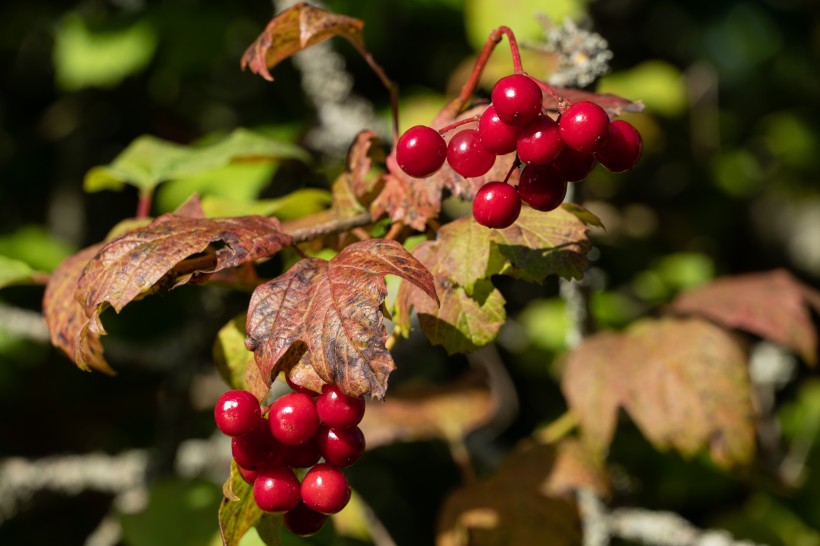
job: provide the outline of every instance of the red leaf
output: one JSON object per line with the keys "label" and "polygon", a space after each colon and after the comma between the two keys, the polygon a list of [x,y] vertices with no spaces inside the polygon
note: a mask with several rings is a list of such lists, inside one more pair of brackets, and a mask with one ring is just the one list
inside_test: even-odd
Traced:
{"label": "red leaf", "polygon": [[357,45],[360,50],[364,50],[362,33],[364,25],[363,21],[311,6],[304,2],[300,2],[277,14],[242,56],[241,65],[243,69],[250,67],[251,71],[270,81],[274,80],[269,70],[282,61],[300,51],[334,36],[342,36]]}
{"label": "red leaf", "polygon": [[754,418],[747,367],[748,357],[740,341],[725,329],[704,320],[665,318],[638,322],[625,333],[603,332],[588,338],[566,357],[562,389],[570,407],[577,416],[585,437],[591,445],[600,450],[609,446],[615,431],[619,407],[623,408],[652,443],[659,449],[674,448],[686,456],[692,456],[705,448],[709,449],[716,463],[725,467],[748,464],[753,456],[755,445]]}
{"label": "red leaf", "polygon": [[746,331],[794,350],[807,364],[816,365],[818,345],[817,333],[811,314],[811,308],[820,313],[820,292],[800,282],[786,270],[779,269],[770,272],[756,273],[720,278],[709,284],[681,294],[672,302],[670,309],[673,313],[703,316],[728,327]]}
{"label": "red leaf", "polygon": [[103,348],[98,335],[86,333],[89,321],[83,306],[75,297],[78,281],[89,260],[103,247],[103,242],[84,249],[78,253],[65,259],[54,271],[51,275],[44,294],[42,307],[45,320],[49,330],[52,344],[64,352],[82,369],[86,371],[95,370],[110,374],[115,373],[103,357]]}
{"label": "red leaf", "polygon": [[284,274],[258,287],[252,296],[248,312],[246,347],[253,351],[263,378],[269,383],[273,373],[293,367],[303,356],[323,382],[336,384],[348,394],[354,396],[368,393],[377,398],[382,398],[386,390],[388,375],[396,367],[385,345],[387,335],[383,323],[382,305],[387,292],[384,276],[390,274],[405,278],[436,300],[432,277],[428,270],[395,240],[371,239],[350,245],[329,261],[312,258],[301,260]]}

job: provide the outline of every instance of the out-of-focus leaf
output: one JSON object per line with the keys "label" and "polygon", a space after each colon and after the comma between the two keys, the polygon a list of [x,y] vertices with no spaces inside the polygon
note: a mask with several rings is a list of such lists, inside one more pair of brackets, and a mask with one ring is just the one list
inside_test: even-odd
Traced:
{"label": "out-of-focus leaf", "polygon": [[[385,395],[389,373],[396,367],[392,357],[384,345],[387,337],[383,322],[382,306],[387,292],[384,275],[395,275],[407,280],[425,292],[431,298],[436,298],[432,277],[425,267],[396,241],[383,239],[370,239],[349,245],[329,261],[311,257],[299,261],[284,274],[258,287],[253,293],[249,307],[247,329],[247,347],[254,352],[263,379],[267,381],[281,369],[287,371],[305,355],[307,362],[323,382],[336,384],[349,395],[357,396],[369,393],[378,399]],[[303,385],[318,392],[320,385]]]}
{"label": "out-of-focus leaf", "polygon": [[637,65],[629,70],[613,73],[603,76],[600,81],[598,87],[599,92],[640,99],[650,113],[655,113],[668,117],[680,116],[686,109],[688,104],[686,85],[683,75],[679,69],[668,63],[656,60],[649,60]]}
{"label": "out-of-focus leaf", "polygon": [[726,326],[746,331],[793,350],[808,364],[816,365],[818,346],[817,333],[811,314],[811,309],[820,312],[820,291],[801,282],[786,270],[778,269],[766,272],[722,277],[708,284],[681,294],[673,301],[668,309],[674,313],[703,316]]}
{"label": "out-of-focus leaf", "polygon": [[135,546],[195,546],[206,544],[217,528],[217,524],[213,516],[219,507],[220,497],[219,487],[206,480],[183,480],[176,479],[157,482],[150,487],[148,505],[144,511],[133,513],[120,513],[119,518],[122,527],[123,539],[127,544]]}
{"label": "out-of-focus leaf", "polygon": [[47,278],[47,273],[41,272],[34,269],[26,263],[22,261],[12,259],[0,254],[0,288],[13,285],[22,284],[29,284]]}
{"label": "out-of-focus leaf", "polygon": [[747,366],[748,356],[741,342],[728,331],[704,320],[665,318],[658,320],[646,319],[636,323],[625,333],[603,332],[590,337],[566,356],[562,388],[569,405],[578,418],[583,432],[590,445],[600,450],[606,449],[614,435],[619,407],[623,408],[654,446],[662,450],[673,448],[688,457],[708,448],[716,464],[726,467],[747,465],[753,458],[755,447],[754,417]]}
{"label": "out-of-focus leaf", "polygon": [[211,195],[204,196],[202,200],[202,207],[208,217],[227,217],[252,215],[267,216],[274,216],[284,221],[300,218],[326,209],[329,205],[331,200],[330,195],[326,190],[315,188],[305,188],[296,190],[279,198],[248,201],[236,201]]}
{"label": "out-of-focus leaf", "polygon": [[17,228],[12,232],[0,236],[0,255],[23,262],[35,270],[44,271],[52,271],[66,258],[75,252],[73,246],[61,240],[50,233],[43,227],[38,225],[25,225]]}
{"label": "out-of-focus leaf", "polygon": [[57,81],[62,88],[73,91],[89,87],[97,87],[108,88],[116,85],[127,77],[144,69],[153,57],[158,40],[156,31],[147,20],[139,20],[109,28],[91,28],[77,13],[71,13],[60,21],[56,30],[53,57]]}
{"label": "out-of-focus leaf", "polygon": [[522,446],[511,454],[489,478],[457,489],[445,500],[438,526],[436,546],[473,546],[519,544],[542,546],[559,546],[580,545],[582,540],[581,521],[571,491],[582,486],[604,495],[608,490],[608,480],[598,461],[584,454],[584,448],[572,441],[556,445],[536,445]]}
{"label": "out-of-focus leaf", "polygon": [[107,189],[119,190],[127,183],[142,190],[151,190],[163,181],[192,176],[222,167],[233,161],[267,160],[289,158],[305,160],[307,156],[305,151],[294,145],[240,127],[222,140],[206,146],[193,146],[181,145],[148,135],[137,138],[108,165],[95,167],[87,173],[84,183],[85,191],[92,192]]}
{"label": "out-of-focus leaf", "polygon": [[246,68],[270,81],[274,80],[269,71],[282,61],[300,51],[334,36],[344,37],[356,45],[360,50],[364,50],[363,35],[364,21],[311,6],[304,2],[300,2],[277,14],[242,56],[241,67]]}
{"label": "out-of-focus leaf", "polygon": [[451,443],[460,441],[472,431],[488,423],[497,412],[497,403],[485,382],[478,382],[475,377],[467,377],[454,384],[420,385],[401,385],[392,390],[389,396],[378,402],[370,401],[360,426],[366,437],[368,449],[399,442],[424,441],[438,439]]}
{"label": "out-of-focus leaf", "polygon": [[245,331],[246,316],[243,314],[238,316],[221,328],[215,341],[213,351],[215,364],[221,376],[232,389],[238,389],[247,390],[257,396],[260,401],[264,399],[269,388],[259,375],[259,370],[255,363],[253,353],[247,350],[245,346],[246,330]]}

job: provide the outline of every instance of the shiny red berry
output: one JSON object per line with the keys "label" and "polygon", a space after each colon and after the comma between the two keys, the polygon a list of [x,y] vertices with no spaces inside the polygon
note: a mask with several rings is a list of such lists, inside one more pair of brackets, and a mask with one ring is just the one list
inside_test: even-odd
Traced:
{"label": "shiny red berry", "polygon": [[301,487],[298,479],[291,469],[285,466],[271,466],[260,470],[253,484],[253,497],[258,507],[265,512],[286,512],[296,507],[301,499]]}
{"label": "shiny red berry", "polygon": [[364,451],[366,446],[364,434],[358,426],[343,428],[332,428],[322,424],[316,435],[316,440],[322,456],[326,462],[336,467],[341,468],[350,466],[358,460]]}
{"label": "shiny red berry", "polygon": [[333,514],[342,510],[348,503],[351,495],[351,491],[343,471],[327,463],[320,463],[311,468],[304,476],[301,486],[301,496],[304,503],[310,508],[318,512],[326,514]]}
{"label": "shiny red berry", "polygon": [[505,182],[495,181],[484,184],[477,192],[472,207],[473,216],[478,223],[484,226],[492,228],[506,228],[513,224],[520,214],[521,206],[521,200],[515,188]]}
{"label": "shiny red berry", "polygon": [[612,172],[623,172],[633,168],[641,157],[643,148],[642,137],[636,128],[628,122],[623,120],[615,120],[610,125],[610,139],[595,155],[596,159],[608,170]]}
{"label": "shiny red berry", "polygon": [[538,84],[530,77],[523,74],[512,74],[498,80],[491,91],[491,100],[501,121],[507,124],[522,126],[527,124],[538,116],[542,108],[542,91]]}
{"label": "shiny red berry", "polygon": [[288,530],[295,535],[303,537],[311,536],[319,531],[323,526],[329,517],[310,508],[301,501],[297,506],[285,513],[283,517],[283,523]]}
{"label": "shiny red berry", "polygon": [[510,153],[516,150],[516,146],[521,127],[504,123],[498,116],[495,108],[491,103],[480,116],[478,130],[481,142],[484,148],[488,151],[494,154],[499,155]]}
{"label": "shiny red berry", "polygon": [[579,151],[565,145],[558,157],[552,162],[552,166],[560,178],[570,182],[577,182],[584,179],[590,173],[594,167],[596,162],[595,155]]}
{"label": "shiny red berry", "polygon": [[519,180],[518,191],[521,200],[535,210],[544,211],[554,210],[563,202],[567,191],[567,182],[559,177],[550,165],[528,165],[522,169]]}
{"label": "shiny red berry", "polygon": [[349,396],[343,392],[335,385],[327,384],[322,387],[322,394],[317,397],[316,402],[316,406],[318,414],[321,420],[330,427],[349,427],[357,425],[363,418],[365,410],[365,401],[363,396],[353,397]]}
{"label": "shiny red berry", "polygon": [[255,396],[244,390],[230,390],[222,394],[218,399],[214,409],[214,416],[215,422],[220,431],[229,436],[236,437],[249,433],[257,426],[262,417],[259,403]]}
{"label": "shiny red berry", "polygon": [[547,115],[539,115],[535,120],[524,126],[517,141],[517,148],[519,159],[525,164],[533,164],[542,165],[550,163],[556,159],[565,146],[564,142],[561,137],[558,124]]}
{"label": "shiny red berry", "polygon": [[480,176],[486,174],[495,162],[496,155],[483,147],[478,130],[474,129],[465,129],[458,132],[451,138],[447,150],[447,162],[457,173],[466,178]]}
{"label": "shiny red berry", "polygon": [[269,413],[269,425],[271,434],[281,443],[289,445],[295,445],[307,442],[313,437],[320,423],[314,400],[311,396],[302,393],[292,392],[279,397],[271,406]]}
{"label": "shiny red berry", "polygon": [[396,147],[396,160],[400,168],[407,174],[416,178],[425,178],[430,176],[440,169],[447,157],[447,145],[444,139],[436,130],[424,125],[417,125],[404,132],[398,140]]}
{"label": "shiny red berry", "polygon": [[262,419],[253,431],[245,435],[233,438],[231,445],[232,455],[234,459],[239,466],[248,470],[256,470],[268,463],[279,453],[280,445],[272,436],[268,428],[268,424],[266,420]]}
{"label": "shiny red berry", "polygon": [[609,128],[610,121],[607,112],[599,105],[590,101],[580,101],[573,104],[562,114],[559,120],[560,133],[562,138],[567,145],[579,151],[587,153],[594,153],[601,149],[610,137]]}

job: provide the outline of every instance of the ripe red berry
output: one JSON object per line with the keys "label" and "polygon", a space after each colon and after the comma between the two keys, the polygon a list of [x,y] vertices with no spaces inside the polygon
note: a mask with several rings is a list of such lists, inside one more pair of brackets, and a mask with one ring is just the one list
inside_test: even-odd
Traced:
{"label": "ripe red berry", "polygon": [[526,164],[535,164],[542,165],[550,163],[556,159],[565,146],[560,134],[559,125],[547,115],[540,115],[523,128],[517,141],[517,148],[519,159]]}
{"label": "ripe red berry", "polygon": [[567,191],[567,182],[559,177],[553,168],[548,165],[528,165],[523,168],[519,179],[518,190],[521,200],[536,210],[545,211],[555,210],[563,201]]}
{"label": "ripe red berry", "polygon": [[480,176],[486,174],[495,162],[496,155],[483,147],[478,130],[472,129],[464,129],[455,134],[451,139],[447,148],[447,162],[457,173],[466,178]]}
{"label": "ripe red berry", "polygon": [[417,125],[404,132],[398,140],[396,147],[396,160],[400,168],[408,175],[418,178],[425,178],[430,176],[440,169],[446,159],[447,151],[447,146],[443,138],[436,130],[424,125]]}
{"label": "ripe red berry", "polygon": [[516,146],[521,127],[504,123],[498,116],[495,108],[491,103],[480,116],[478,129],[481,142],[484,148],[488,151],[494,154],[499,155],[510,153],[516,150]]}
{"label": "ripe red berry", "polygon": [[290,445],[282,444],[279,455],[276,460],[280,463],[293,468],[307,468],[316,464],[322,457],[316,435],[306,442],[296,445]]}
{"label": "ripe red berry", "polygon": [[265,512],[286,512],[297,506],[301,499],[301,487],[298,479],[291,469],[285,466],[271,466],[263,469],[259,472],[253,486],[253,497],[258,507]]}
{"label": "ripe red berry", "polygon": [[258,470],[252,470],[246,469],[242,467],[237,464],[237,468],[241,476],[245,482],[252,485],[254,482],[258,474]]}
{"label": "ripe red berry", "polygon": [[523,74],[512,74],[498,80],[491,91],[491,100],[501,121],[510,125],[525,125],[537,117],[542,108],[542,91],[538,84],[530,77]]}
{"label": "ripe red berry", "polygon": [[280,397],[271,405],[269,415],[269,425],[271,434],[281,443],[289,445],[297,445],[308,441],[313,437],[320,423],[314,400],[311,396],[301,393],[291,392]]}
{"label": "ripe red berry", "polygon": [[358,460],[364,451],[366,446],[364,434],[358,426],[343,428],[332,428],[323,424],[317,432],[316,439],[320,451],[326,462],[336,467],[341,468],[350,466]]}
{"label": "ripe red berry", "polygon": [[521,201],[515,188],[505,182],[495,181],[484,184],[478,191],[473,202],[472,209],[473,216],[478,223],[489,228],[505,228],[513,224],[520,214],[521,206]]}
{"label": "ripe red berry", "polygon": [[303,537],[310,536],[318,532],[323,526],[327,520],[328,516],[311,509],[301,501],[297,506],[285,513],[283,517],[283,521],[286,528],[295,535]]}
{"label": "ripe red berry", "polygon": [[355,397],[348,396],[339,389],[336,385],[327,384],[322,387],[322,394],[317,397],[316,402],[316,406],[318,414],[321,420],[330,427],[349,427],[357,425],[362,419],[365,411],[365,401],[363,396]]}
{"label": "ripe red berry", "polygon": [[641,135],[635,127],[625,120],[615,120],[610,125],[610,139],[595,155],[598,161],[608,170],[612,172],[623,172],[635,167],[641,155],[643,147]]}
{"label": "ripe red berry", "polygon": [[560,178],[570,182],[576,182],[582,180],[591,172],[595,165],[595,155],[582,152],[568,146],[564,146],[563,150],[556,159],[552,162],[552,166]]}
{"label": "ripe red berry", "polygon": [[311,468],[304,476],[301,486],[301,496],[304,503],[310,508],[323,514],[332,514],[341,511],[348,503],[351,495],[351,491],[343,471],[327,463],[320,463]]}
{"label": "ripe red berry", "polygon": [[575,103],[560,116],[559,123],[561,136],[567,145],[577,150],[588,153],[594,153],[601,149],[609,138],[609,117],[605,110],[597,104],[590,101],[580,101]]}
{"label": "ripe red berry", "polygon": [[258,400],[250,392],[243,390],[230,390],[222,394],[218,399],[214,409],[214,417],[217,427],[226,435],[234,437],[241,436],[250,432],[256,427],[261,419],[261,412]]}
{"label": "ripe red berry", "polygon": [[268,424],[263,418],[253,431],[245,435],[233,438],[231,446],[233,458],[239,466],[248,470],[256,470],[269,462],[278,454],[280,446],[276,440],[272,437],[268,428]]}

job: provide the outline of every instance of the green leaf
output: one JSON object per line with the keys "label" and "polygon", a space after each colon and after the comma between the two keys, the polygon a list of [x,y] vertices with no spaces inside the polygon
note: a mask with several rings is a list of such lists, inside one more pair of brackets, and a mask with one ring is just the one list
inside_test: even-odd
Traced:
{"label": "green leaf", "polygon": [[138,73],[146,67],[154,55],[158,40],[156,30],[145,20],[124,23],[120,22],[109,28],[91,28],[77,13],[70,13],[59,22],[56,31],[53,55],[53,60],[58,84],[64,89],[72,91],[90,87],[110,88],[116,85],[128,76]]}
{"label": "green leaf", "polygon": [[232,200],[214,195],[205,195],[202,199],[202,206],[207,217],[224,217],[254,215],[267,216],[275,216],[282,220],[292,220],[325,210],[330,204],[331,199],[330,194],[327,190],[316,188],[307,188],[296,190],[279,198],[271,199],[244,201]]}
{"label": "green leaf", "polygon": [[13,285],[22,284],[26,284],[34,281],[39,276],[45,275],[37,271],[24,262],[16,260],[0,255],[0,288]]}
{"label": "green leaf", "polygon": [[256,370],[253,353],[247,350],[244,344],[246,335],[245,324],[245,315],[241,314],[222,327],[218,333],[213,348],[214,361],[221,376],[232,389],[239,389],[257,392],[250,388],[245,373],[249,370]]}
{"label": "green leaf", "polygon": [[49,233],[43,226],[35,225],[20,226],[13,232],[0,237],[0,255],[23,262],[33,269],[43,271],[53,271],[61,262],[76,250],[73,246]]}
{"label": "green leaf", "polygon": [[669,117],[679,116],[686,110],[688,102],[685,78],[680,70],[672,64],[657,60],[648,60],[626,71],[612,73],[601,77],[597,91],[603,93],[610,93],[642,101],[646,107],[647,111]]}
{"label": "green leaf", "polygon": [[120,190],[126,183],[144,191],[150,191],[162,182],[196,175],[222,167],[235,160],[269,160],[289,158],[307,160],[307,155],[301,148],[240,127],[221,141],[205,146],[187,146],[174,143],[148,135],[141,136],[134,141],[109,165],[94,167],[87,173],[84,184],[85,191],[92,192],[108,189]]}
{"label": "green leaf", "polygon": [[[265,514],[256,504],[253,498],[252,487],[242,477],[235,463],[232,463],[230,475],[223,487],[224,496],[219,507],[218,515],[219,521],[219,526],[224,546],[238,546],[244,535],[252,528],[260,524]],[[265,536],[260,535],[266,544],[279,544],[278,538],[271,543],[269,533],[265,532]],[[281,527],[281,519],[266,516],[276,522],[266,522],[266,526],[271,523],[276,527]]]}

